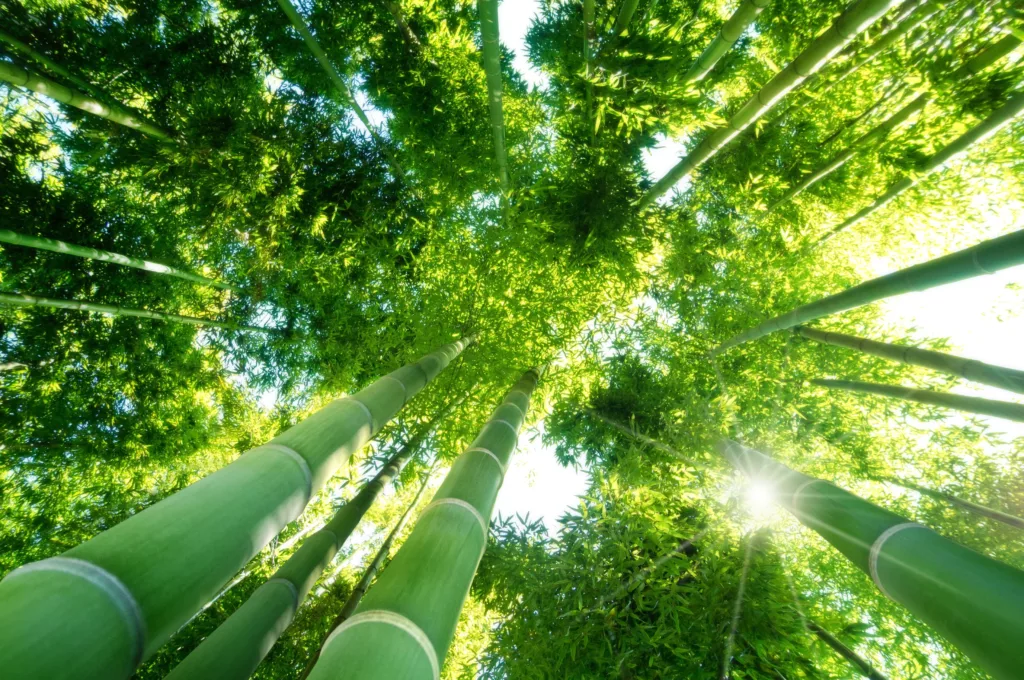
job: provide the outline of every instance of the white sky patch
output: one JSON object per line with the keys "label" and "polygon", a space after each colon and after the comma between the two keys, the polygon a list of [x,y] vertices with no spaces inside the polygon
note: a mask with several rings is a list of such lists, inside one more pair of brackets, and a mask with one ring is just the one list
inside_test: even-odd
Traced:
{"label": "white sky patch", "polygon": [[528,59],[528,51],[525,41],[527,32],[532,21],[540,13],[540,5],[538,0],[506,0],[499,5],[499,30],[501,42],[515,53],[513,65],[531,87],[542,89],[547,89],[549,82],[548,77],[533,66]]}
{"label": "white sky patch", "polygon": [[[657,136],[657,147],[643,150],[643,162],[650,177],[656,181],[665,176],[679,161],[687,152],[686,140],[678,140],[670,139],[661,134]],[[681,192],[687,190],[692,184],[692,179],[688,176],[678,183],[672,191],[667,192],[656,201],[660,204],[665,204],[671,201],[675,192]]]}

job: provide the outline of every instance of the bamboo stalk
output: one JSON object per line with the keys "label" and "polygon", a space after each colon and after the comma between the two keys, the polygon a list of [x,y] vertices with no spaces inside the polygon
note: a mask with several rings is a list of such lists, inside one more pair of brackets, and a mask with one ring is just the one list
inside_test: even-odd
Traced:
{"label": "bamboo stalk", "polygon": [[498,0],[478,0],[478,8],[481,30],[483,59],[488,95],[489,112],[495,155],[499,176],[499,184],[503,195],[507,197],[510,189],[503,111],[502,79],[500,61],[500,49],[498,7]]}
{"label": "bamboo stalk", "polygon": [[170,276],[196,283],[222,289],[238,291],[237,287],[161,264],[113,252],[73,244],[53,239],[22,234],[0,228],[0,242],[70,255],[78,257],[112,263]]}
{"label": "bamboo stalk", "polygon": [[877,670],[865,659],[811,619],[805,619],[807,628],[836,652],[855,667],[861,675],[872,680],[888,680],[886,676]]}
{"label": "bamboo stalk", "polygon": [[621,0],[622,3],[614,25],[612,31],[614,36],[619,36],[625,33],[632,19],[639,4],[639,0]]}
{"label": "bamboo stalk", "polygon": [[133,129],[165,142],[175,141],[171,133],[120,106],[109,105],[90,95],[64,85],[42,75],[35,73],[11,63],[0,61],[0,80],[14,84],[86,112]]}
{"label": "bamboo stalk", "polygon": [[724,127],[713,131],[708,135],[642,197],[638,207],[643,210],[687,176],[715,155],[722,148],[772,108],[778,101],[825,65],[835,54],[895,5],[898,0],[858,0],[833,22],[829,29],[812,41],[810,45],[736,112]]}
{"label": "bamboo stalk", "polygon": [[869,354],[911,365],[921,366],[976,382],[1024,394],[1024,372],[940,352],[875,341],[858,337],[801,326],[797,326],[792,329],[795,334],[822,343],[854,349]]}
{"label": "bamboo stalk", "polygon": [[695,60],[683,77],[684,83],[701,81],[730,49],[771,0],[742,0],[739,6],[722,27],[715,37]]}
{"label": "bamboo stalk", "polygon": [[905,481],[888,478],[881,478],[877,481],[881,481],[915,491],[920,494],[961,507],[977,515],[1001,522],[1019,529],[1024,529],[1024,518],[996,510],[952,495],[947,493],[926,488]]}
{"label": "bamboo stalk", "polygon": [[584,43],[583,48],[584,53],[585,91],[586,121],[590,130],[592,142],[596,135],[593,119],[593,86],[592,79],[593,43],[596,38],[595,27],[596,4],[595,0],[583,0]]}
{"label": "bamboo stalk", "polygon": [[57,557],[26,565],[8,574],[0,583],[0,646],[5,674],[28,680],[75,678],[126,679],[142,660],[150,656],[288,523],[295,519],[328,479],[420,390],[433,379],[474,339],[468,338],[446,346],[383,377],[352,396],[338,399],[263,445],[251,450],[225,467]]}
{"label": "bamboo stalk", "polygon": [[1014,680],[1024,677],[1024,650],[1019,643],[1024,631],[1024,572],[965,548],[927,528],[874,505],[827,482],[797,472],[760,453],[729,440],[719,440],[716,448],[734,466],[750,478],[773,482],[777,502],[809,528],[817,532],[871,578],[882,593],[899,604],[940,633],[997,680]]}
{"label": "bamboo stalk", "polygon": [[457,458],[446,478],[399,551],[363,599],[355,613],[325,640],[320,658],[309,677],[313,680],[333,678],[436,679],[454,633],[459,616],[487,542],[489,521],[506,468],[524,422],[530,397],[540,377],[539,370],[530,370],[517,382],[468,449]]}
{"label": "bamboo stalk", "polygon": [[259,664],[290,624],[308,593],[348,539],[381,492],[401,471],[440,422],[460,406],[468,396],[468,392],[438,411],[385,465],[359,492],[350,502],[341,507],[325,526],[302,544],[300,548],[225,621],[195,649],[167,676],[167,680],[244,680],[250,677]]}
{"label": "bamboo stalk", "polygon": [[392,16],[404,40],[412,53],[419,55],[423,50],[422,44],[408,23],[400,6],[396,0],[381,0],[388,11]]}
{"label": "bamboo stalk", "polygon": [[920,403],[1020,422],[1024,422],[1024,405],[1013,403],[905,387],[896,385],[880,384],[856,381],[824,379],[813,379],[812,384],[828,388],[900,399]]}
{"label": "bamboo stalk", "polygon": [[101,93],[90,83],[76,75],[68,69],[55,62],[22,41],[5,31],[0,30],[0,41],[6,43],[15,51],[39,64],[44,68],[57,76],[63,78],[74,86],[90,93],[99,98]]}
{"label": "bamboo stalk", "polygon": [[116,317],[135,317],[232,330],[265,333],[274,332],[278,329],[237,325],[237,324],[168,313],[137,309],[84,301],[54,299],[16,293],[0,293],[0,304],[22,307],[40,307],[58,309],[65,309],[104,314]]}
{"label": "bamboo stalk", "polygon": [[712,351],[713,356],[740,344],[826,316],[858,307],[889,297],[922,290],[995,272],[1024,263],[1024,230],[1019,230],[960,251],[868,281],[841,292],[799,307],[787,313],[764,322],[729,339]]}

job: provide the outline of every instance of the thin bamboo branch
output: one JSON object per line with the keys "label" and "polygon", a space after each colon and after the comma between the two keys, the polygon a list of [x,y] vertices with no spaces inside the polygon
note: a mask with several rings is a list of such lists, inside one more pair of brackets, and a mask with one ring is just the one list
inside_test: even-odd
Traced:
{"label": "thin bamboo branch", "polygon": [[1013,403],[905,387],[897,385],[880,384],[856,381],[824,379],[814,379],[810,383],[823,387],[898,399],[947,408],[960,411],[1006,419],[1018,422],[1024,422],[1024,405]]}
{"label": "thin bamboo branch", "polygon": [[886,676],[877,670],[866,660],[814,621],[809,618],[805,620],[808,629],[856,668],[861,675],[872,680],[888,680]]}
{"label": "thin bamboo branch", "polygon": [[947,493],[922,487],[906,481],[889,478],[878,478],[879,481],[909,489],[923,495],[961,507],[975,514],[1004,523],[1019,529],[1024,529],[1024,518],[996,510],[952,495]]}

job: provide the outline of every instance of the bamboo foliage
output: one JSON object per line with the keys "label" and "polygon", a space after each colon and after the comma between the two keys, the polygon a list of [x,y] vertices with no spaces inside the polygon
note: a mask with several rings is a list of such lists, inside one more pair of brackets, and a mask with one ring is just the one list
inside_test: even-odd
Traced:
{"label": "bamboo foliage", "polygon": [[102,99],[102,94],[93,85],[64,67],[50,59],[27,44],[5,31],[0,30],[0,41],[6,43],[9,47],[23,56],[36,62],[45,69],[73,85]]}
{"label": "bamboo foliage", "polygon": [[324,644],[320,658],[309,677],[315,680],[332,678],[437,679],[464,602],[487,542],[489,519],[510,458],[529,407],[529,400],[541,373],[531,369],[516,383],[467,450],[457,459],[430,504],[426,507],[408,538],[359,605],[355,614],[336,629]]}
{"label": "bamboo foliage", "polygon": [[856,381],[824,379],[814,379],[812,384],[828,388],[875,395],[910,401],[1020,422],[1024,422],[1024,405],[1013,403],[905,387],[896,385],[880,384]]}
{"label": "bamboo foliage", "polygon": [[638,208],[645,209],[679,182],[711,158],[728,143],[772,108],[778,101],[825,65],[835,54],[876,21],[896,4],[897,0],[858,0],[834,21],[830,28],[812,41],[810,45],[787,66],[775,76],[735,113],[725,126],[711,132],[686,156],[682,159],[642,197]]}
{"label": "bamboo foliage", "polygon": [[497,0],[478,0],[478,8],[481,30],[483,59],[486,81],[490,121],[496,161],[498,167],[499,183],[502,193],[507,196],[510,189],[505,133],[502,92],[503,88],[500,61],[500,48],[498,6]]}
{"label": "bamboo foliage", "polygon": [[202,285],[229,290],[238,290],[237,287],[161,264],[109,251],[76,245],[53,239],[22,234],[0,228],[0,242],[15,245],[54,252],[131,267],[178,278]]}
{"label": "bamboo foliage", "polygon": [[249,677],[292,621],[308,593],[345,543],[381,492],[400,472],[441,420],[447,417],[465,401],[468,392],[443,408],[407,442],[357,494],[350,502],[345,504],[324,527],[312,536],[238,609],[194,650],[167,676],[168,680],[178,680],[207,678],[214,680],[245,679]]}
{"label": "bamboo foliage", "polygon": [[963,508],[976,515],[995,520],[1018,529],[1024,529],[1024,518],[999,511],[952,495],[944,492],[922,487],[906,481],[887,478],[877,480],[890,484],[906,488],[925,496]]}
{"label": "bamboo foliage", "polygon": [[886,676],[877,670],[866,660],[813,620],[806,619],[807,628],[837,653],[852,664],[862,676],[874,680],[887,680]]}
{"label": "bamboo foliage", "polygon": [[247,452],[227,466],[55,558],[28,564],[9,573],[0,584],[0,647],[5,674],[28,679],[88,678],[98,680],[128,678],[140,662],[158,650],[187,619],[215,596],[222,586],[287,524],[296,518],[336,471],[413,397],[473,341],[463,338],[389,374],[354,395],[338,399],[266,443]]}
{"label": "bamboo foliage", "polygon": [[869,576],[883,594],[903,606],[950,641],[997,680],[1012,680],[1024,676],[1024,653],[1016,633],[1024,629],[1024,572],[965,548],[927,528],[874,505],[823,480],[804,475],[781,464],[759,452],[729,440],[719,440],[717,449],[732,465],[751,479],[769,481],[774,485],[776,501],[809,528],[818,533]]}
{"label": "bamboo foliage", "polygon": [[722,27],[715,37],[695,60],[683,77],[684,83],[701,81],[731,48],[771,0],[742,0],[739,6]]}
{"label": "bamboo foliage", "polygon": [[718,354],[727,349],[781,330],[786,330],[818,318],[855,308],[889,297],[922,290],[995,272],[1024,263],[1024,230],[1019,230],[954,253],[895,272],[863,283],[841,292],[802,306],[776,318],[770,319],[723,342],[712,354]]}
{"label": "bamboo foliage", "polygon": [[592,140],[594,136],[593,117],[593,97],[594,89],[591,80],[593,74],[592,69],[594,42],[596,38],[595,28],[596,0],[583,0],[584,45],[583,43],[584,62],[586,120],[592,131]]}

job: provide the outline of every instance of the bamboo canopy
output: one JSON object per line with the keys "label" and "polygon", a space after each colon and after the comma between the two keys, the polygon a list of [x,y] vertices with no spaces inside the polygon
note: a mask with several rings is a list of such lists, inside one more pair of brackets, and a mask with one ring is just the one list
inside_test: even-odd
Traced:
{"label": "bamboo canopy", "polygon": [[858,0],[835,20],[828,30],[813,40],[810,45],[736,112],[724,127],[713,131],[706,137],[643,196],[638,207],[643,210],[713,156],[722,148],[772,108],[783,97],[820,69],[840,50],[897,4],[897,0]]}
{"label": "bamboo canopy", "polygon": [[783,315],[766,321],[727,340],[711,353],[716,354],[740,344],[826,316],[858,307],[886,298],[947,284],[1002,270],[1024,263],[1024,230],[1018,230],[963,250],[868,281],[841,292],[797,308]]}
{"label": "bamboo canopy", "polygon": [[507,196],[510,189],[505,133],[502,92],[503,88],[500,61],[500,45],[497,0],[478,0],[478,9],[480,20],[483,60],[487,87],[489,112],[495,155],[499,176],[499,182],[502,193]]}
{"label": "bamboo canopy", "polygon": [[208,678],[212,680],[244,680],[249,677],[292,621],[298,609],[325,569],[348,540],[358,524],[383,490],[398,474],[438,424],[464,402],[468,392],[444,407],[408,441],[358,493],[350,502],[341,507],[331,520],[307,541],[239,608],[194,650],[167,676],[167,680],[178,680]]}
{"label": "bamboo canopy", "polygon": [[962,650],[968,657],[998,680],[1016,680],[1024,676],[1024,647],[1020,646],[1019,632],[1024,630],[1024,572],[965,548],[919,524],[878,507],[823,480],[801,474],[752,449],[730,440],[719,440],[717,449],[731,464],[750,478],[770,481],[774,484],[776,501],[806,526],[818,533],[869,576],[883,594],[903,606]]}
{"label": "bamboo canopy", "polygon": [[202,285],[229,290],[238,290],[237,287],[165,265],[109,251],[76,245],[53,239],[22,234],[0,228],[0,242],[31,248],[59,253],[131,267],[178,278]]}
{"label": "bamboo canopy", "polygon": [[1001,522],[1019,529],[1024,529],[1024,518],[999,511],[952,495],[944,492],[922,487],[906,481],[888,478],[880,478],[879,481],[909,489],[926,496],[961,507],[977,515]]}
{"label": "bamboo canopy", "polygon": [[854,349],[873,355],[907,364],[925,367],[972,381],[1024,394],[1024,371],[1015,370],[935,351],[880,342],[848,335],[801,326],[797,326],[792,329],[795,334],[821,343]]}
{"label": "bamboo canopy", "polygon": [[0,304],[22,307],[40,307],[58,309],[66,309],[105,314],[116,317],[135,317],[232,330],[265,333],[273,332],[278,329],[236,325],[237,324],[175,314],[123,307],[85,301],[53,299],[17,293],[0,293]]}
{"label": "bamboo canopy", "polygon": [[807,628],[841,656],[852,664],[862,676],[874,680],[888,680],[886,676],[877,670],[866,660],[817,623],[809,618],[806,621]]}
{"label": "bamboo canopy", "polygon": [[98,96],[100,94],[94,86],[68,69],[55,62],[29,45],[3,30],[0,30],[0,41],[4,42],[13,50],[34,61],[47,70],[79,88]]}
{"label": "bamboo canopy", "polygon": [[811,381],[815,385],[830,388],[894,398],[953,409],[961,411],[1001,418],[1024,423],[1024,405],[1014,403],[904,387],[903,386],[844,380],[816,379]]}
{"label": "bamboo canopy", "polygon": [[743,0],[739,6],[722,27],[716,36],[696,59],[685,74],[683,78],[684,82],[696,82],[702,80],[731,48],[771,0]]}
{"label": "bamboo canopy", "polygon": [[139,664],[158,649],[233,576],[288,523],[295,519],[335,472],[412,398],[474,340],[467,338],[446,346],[377,380],[354,395],[338,399],[266,443],[243,454],[227,466],[133,516],[58,557],[27,564],[9,573],[0,583],[0,647],[3,651],[4,673],[20,678],[113,680],[128,678]]}
{"label": "bamboo canopy", "polygon": [[362,601],[354,615],[337,628],[325,642],[320,657],[309,678],[323,680],[331,678],[437,679],[472,581],[487,544],[489,519],[529,405],[529,400],[541,373],[533,368],[518,381],[466,451],[460,455],[405,542]]}
{"label": "bamboo canopy", "polygon": [[20,67],[12,63],[0,61],[0,80],[20,86],[86,112],[136,130],[164,142],[174,142],[172,133],[150,122],[121,106],[109,105],[88,94],[64,85],[42,75]]}

